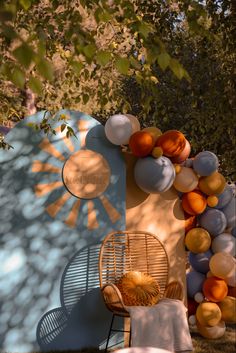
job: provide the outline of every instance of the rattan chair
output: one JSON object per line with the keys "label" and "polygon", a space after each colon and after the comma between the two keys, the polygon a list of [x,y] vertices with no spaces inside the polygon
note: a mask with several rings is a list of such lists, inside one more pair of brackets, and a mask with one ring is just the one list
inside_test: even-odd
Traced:
{"label": "rattan chair", "polygon": [[[112,313],[112,318],[105,349],[106,352],[107,350],[112,331],[121,331],[113,328],[114,318],[116,316],[129,317],[129,313],[125,308],[121,293],[116,284],[123,275],[130,271],[139,271],[147,274],[156,279],[160,287],[160,298],[165,298],[183,299],[183,289],[181,284],[176,281],[168,283],[169,265],[168,257],[164,246],[157,236],[148,232],[136,231],[119,231],[111,233],[106,236],[101,246],[99,258],[99,265],[100,287],[105,304]],[[122,330],[122,332],[130,332],[129,346],[131,341],[131,330],[127,331]]]}

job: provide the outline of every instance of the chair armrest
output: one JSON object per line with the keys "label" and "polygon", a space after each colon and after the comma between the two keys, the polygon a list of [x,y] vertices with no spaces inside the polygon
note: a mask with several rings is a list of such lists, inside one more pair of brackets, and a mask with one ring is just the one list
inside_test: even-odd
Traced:
{"label": "chair armrest", "polygon": [[183,285],[178,281],[171,281],[167,286],[164,293],[164,298],[176,299],[183,300],[184,294]]}
{"label": "chair armrest", "polygon": [[108,308],[110,310],[113,312],[115,311],[128,313],[125,307],[120,291],[116,285],[112,283],[108,283],[101,287],[101,290],[105,304]]}

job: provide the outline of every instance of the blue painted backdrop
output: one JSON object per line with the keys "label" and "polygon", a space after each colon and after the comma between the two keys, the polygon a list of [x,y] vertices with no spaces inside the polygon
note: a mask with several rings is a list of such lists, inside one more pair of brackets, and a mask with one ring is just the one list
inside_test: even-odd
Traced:
{"label": "blue painted backdrop", "polygon": [[[103,126],[90,116],[77,112],[63,110],[57,114],[65,114],[71,119],[67,122],[75,130],[77,138],[71,139],[75,152],[83,147],[98,152],[107,160],[111,170],[110,184],[104,192],[104,196],[121,216],[114,224],[112,222],[99,198],[92,199],[99,225],[97,229],[88,230],[88,201],[82,199],[75,226],[68,226],[65,221],[78,199],[72,195],[52,218],[45,209],[60,198],[65,191],[64,185],[60,185],[62,178],[60,173],[44,171],[34,173],[32,167],[36,161],[49,164],[61,170],[65,162],[71,154],[61,134],[53,135],[48,138],[53,147],[61,154],[62,159],[42,149],[42,141],[46,141],[44,135],[28,126],[29,122],[40,122],[45,112],[41,112],[24,120],[8,133],[7,141],[15,147],[7,151],[0,151],[0,285],[0,350],[23,352],[35,350],[72,349],[92,346],[101,347],[106,338],[109,325],[110,314],[103,304],[98,287],[98,253],[101,241],[109,231],[125,228],[125,165],[119,150],[106,139]],[[81,134],[78,128],[78,121],[86,121],[89,128],[85,147],[81,145]],[[36,196],[35,192],[40,185],[54,182],[56,186],[47,193]],[[60,123],[53,123],[55,128]]]}

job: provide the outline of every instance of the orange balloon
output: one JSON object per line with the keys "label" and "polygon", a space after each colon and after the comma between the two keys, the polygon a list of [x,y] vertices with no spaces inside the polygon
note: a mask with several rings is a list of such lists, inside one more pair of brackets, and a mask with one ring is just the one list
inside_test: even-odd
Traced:
{"label": "orange balloon", "polygon": [[129,146],[133,154],[138,157],[144,157],[150,154],[151,153],[154,146],[154,141],[152,135],[147,132],[142,131],[138,131],[131,135],[129,142]]}
{"label": "orange balloon", "polygon": [[191,151],[191,147],[189,142],[187,139],[186,142],[185,146],[183,150],[180,154],[175,157],[171,158],[172,162],[174,163],[178,163],[180,164],[184,162],[189,156]]}
{"label": "orange balloon", "polygon": [[212,195],[221,194],[223,191],[225,187],[226,183],[226,181],[223,175],[218,172],[215,172],[209,176],[205,176],[200,178],[199,181],[199,189],[204,193],[208,195]]}
{"label": "orange balloon", "polygon": [[196,216],[192,216],[188,214],[185,212],[184,211],[185,221],[185,233],[186,233],[193,228],[195,228],[197,223],[197,219]]}
{"label": "orange balloon", "polygon": [[161,135],[157,140],[156,145],[157,147],[161,147],[165,156],[170,157],[178,156],[184,149],[186,144],[186,140],[183,134],[180,132],[176,130],[169,130]]}
{"label": "orange balloon", "polygon": [[223,300],[227,295],[228,291],[228,287],[225,281],[224,280],[217,277],[210,277],[206,279],[203,284],[203,292],[206,298],[210,301],[215,302],[219,302]]}
{"label": "orange balloon", "polygon": [[203,194],[199,191],[197,190],[195,190],[184,194],[182,198],[182,206],[185,212],[189,214],[190,215],[195,215],[203,213],[207,205],[207,203],[206,199]]}

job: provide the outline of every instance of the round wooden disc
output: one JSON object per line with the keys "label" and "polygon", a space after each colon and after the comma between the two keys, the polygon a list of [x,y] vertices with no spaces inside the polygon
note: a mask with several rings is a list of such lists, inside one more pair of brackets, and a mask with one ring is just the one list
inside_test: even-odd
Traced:
{"label": "round wooden disc", "polygon": [[69,157],[69,159],[65,162],[62,173],[63,182],[70,193],[79,198],[90,199],[94,198],[98,196],[105,191],[108,186],[110,182],[110,177],[111,173],[110,168],[107,162],[102,155],[93,151],[89,150],[80,150]]}

